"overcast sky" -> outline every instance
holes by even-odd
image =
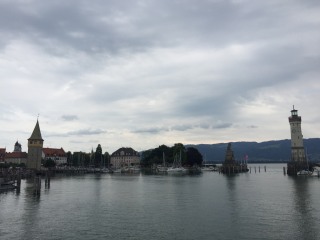
[[[90,151],[101,144],[103,152],[111,153],[121,147],[131,147],[138,151],[154,148],[164,144],[171,146],[175,143],[192,144],[240,141],[260,141],[290,139],[288,118],[294,104],[302,118],[302,131],[305,138],[320,137],[320,0],[270,0],[266,1],[238,0],[91,0],[57,0],[53,1],[35,0],[0,0],[0,127],[0,148],[5,146],[10,153],[17,139],[22,145],[22,150],[27,152],[27,140],[31,135],[38,117],[45,147],[63,148],[67,151]]]

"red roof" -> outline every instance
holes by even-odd
[[[66,156],[66,154],[64,150],[63,149],[63,148],[58,149],[54,148],[43,148],[43,152],[45,155],[45,157],[55,156],[59,156],[61,157]]]
[[[27,156],[27,153],[25,152],[11,152],[6,153],[5,157],[6,159],[11,158],[25,158],[26,160]]]
[[[6,150],[6,148],[0,148],[0,160],[3,160],[5,156]]]

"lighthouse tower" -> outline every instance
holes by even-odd
[[[291,117],[290,115],[289,120],[291,135],[291,160],[288,164],[288,174],[294,175],[299,171],[306,168],[307,164],[304,147],[303,144],[303,137],[301,129],[301,118],[298,114],[298,110],[294,109],[294,105],[292,110],[291,111]]]
[[[44,140],[42,138],[38,120],[33,131],[29,139],[28,140],[28,153],[27,168],[35,170],[40,170],[41,166],[42,153],[43,143]]]

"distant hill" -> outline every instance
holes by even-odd
[[[287,140],[277,140],[262,142],[232,142],[231,145],[234,152],[235,158],[239,161],[244,159],[245,155],[248,155],[248,163],[266,162],[264,163],[289,162],[291,155],[291,140],[285,139]],[[216,144],[210,144],[188,145],[184,145],[187,147],[193,147],[197,149],[203,155],[204,161],[209,162],[222,163],[224,160],[227,147],[227,143],[220,143]],[[304,146],[307,152],[309,161],[312,162],[320,162],[320,138],[313,138],[309,139],[304,139]]]

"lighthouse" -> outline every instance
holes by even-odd
[[[291,111],[291,117],[290,115],[288,119],[289,119],[291,138],[291,159],[288,164],[287,174],[292,175],[296,175],[298,171],[299,171],[306,168],[307,167],[307,163],[305,153],[303,142],[303,137],[301,127],[301,116],[298,115],[298,110],[294,109],[294,105]]]

